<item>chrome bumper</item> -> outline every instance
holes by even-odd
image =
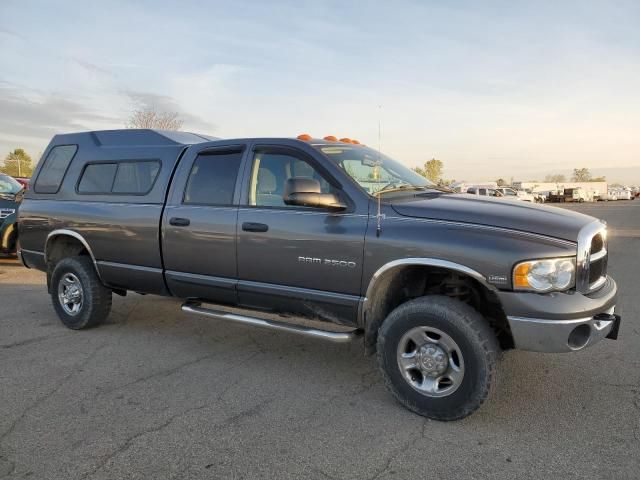
[[[621,318],[614,313],[615,306],[602,313],[588,318],[561,320],[549,320],[534,318],[511,316],[507,317],[516,348],[526,350],[551,353],[570,352],[581,350],[596,343],[604,338],[616,339]]]

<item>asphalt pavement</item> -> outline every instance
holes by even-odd
[[[265,331],[182,314],[178,300],[132,294],[125,297],[114,296],[114,308],[107,324],[84,332],[64,329],[52,309],[41,271],[27,270],[11,259],[0,259],[0,478],[65,479],[247,479],[260,478],[351,479],[424,478],[551,479],[638,479],[640,473],[640,201],[615,202],[566,206],[606,220],[611,228],[609,272],[619,283],[620,297],[617,311],[624,316],[619,341],[606,340],[582,352],[571,354],[545,354],[511,351],[503,355],[497,392],[481,410],[460,422],[442,423],[423,419],[398,405],[382,384],[374,357],[363,357],[361,344],[338,345],[278,332]]]

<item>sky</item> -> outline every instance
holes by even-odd
[[[330,135],[353,137],[371,146],[378,146],[378,128],[381,124],[381,150],[411,167],[435,157],[443,161],[445,178],[470,181],[542,179],[548,173],[570,173],[574,167],[587,167],[612,181],[640,184],[640,3],[636,1],[396,1],[391,2],[307,1],[62,1],[0,0],[0,158],[15,148],[24,148],[37,158],[55,133],[123,127],[132,110],[146,107],[178,112],[187,130],[225,138],[263,136]]]

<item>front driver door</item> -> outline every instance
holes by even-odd
[[[367,225],[367,213],[357,211],[354,204],[339,187],[339,182],[332,177],[308,154],[293,148],[258,146],[251,151],[252,158],[247,170],[248,179],[245,183],[245,197],[241,203],[238,215],[238,300],[241,305],[281,312],[299,314],[308,317],[353,325],[357,318],[362,270],[364,238]],[[319,180],[323,193],[334,193],[351,206],[347,211],[333,212],[317,208],[286,206],[283,200],[283,191],[286,180],[293,177],[304,177]]]

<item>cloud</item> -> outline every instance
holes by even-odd
[[[9,147],[19,141],[27,148],[41,149],[52,136],[58,133],[92,129],[100,125],[104,127],[113,126],[121,120],[117,118],[94,110],[81,103],[52,92],[43,92],[0,81],[0,109],[3,113],[0,117],[0,145]]]
[[[95,64],[78,57],[70,57],[70,59],[78,65],[92,73],[97,73],[109,76],[113,76],[112,72]]]
[[[154,108],[160,111],[177,112],[184,123],[184,129],[202,133],[211,133],[216,129],[211,123],[187,111],[172,96],[140,91],[128,91],[81,93],[36,90],[22,85],[0,80],[0,109],[3,113],[0,117],[0,153],[19,147],[23,147],[30,151],[41,151],[55,134],[91,130],[122,128],[128,112],[136,108]]]

